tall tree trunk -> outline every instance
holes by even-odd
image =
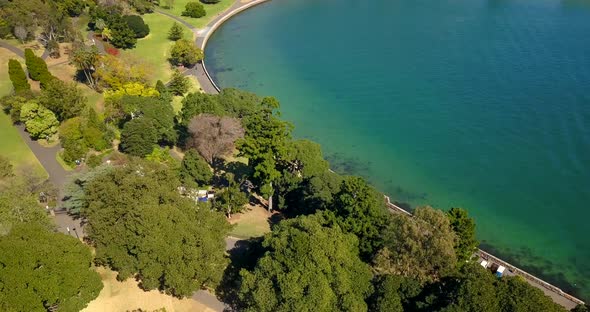
[[[272,181],[270,184],[271,192],[269,196],[268,203],[268,211],[271,212],[272,212],[272,202],[274,201],[272,201],[274,190],[273,192],[272,185]]]

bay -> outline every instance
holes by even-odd
[[[397,201],[413,206],[429,204],[438,208],[463,207],[477,220],[479,238],[486,249],[567,290],[590,300],[590,237],[588,230],[590,191],[590,0],[440,0],[376,0],[365,2],[346,0],[273,0],[242,13],[222,25],[210,38],[206,51],[206,64],[219,86],[241,88],[280,99],[284,118],[294,123],[296,137],[311,139],[320,143],[334,170],[366,177],[379,189]]]

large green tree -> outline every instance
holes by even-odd
[[[262,244],[266,250],[264,256],[259,260],[252,271],[243,270],[240,296],[245,306],[243,310],[260,312],[269,311],[275,312],[286,311],[367,311],[365,300],[371,292],[370,280],[371,276],[368,266],[358,258],[358,239],[353,235],[344,233],[337,227],[323,227],[315,216],[302,216],[279,223],[272,232],[266,235]]]
[[[125,124],[121,133],[121,143],[120,147],[122,151],[131,155],[136,156],[143,157],[151,153],[158,140],[158,134],[154,121],[148,118],[139,117],[131,120]]]
[[[23,224],[14,226],[8,235],[0,237],[0,311],[46,311],[50,310],[63,311],[78,311],[86,307],[87,303],[96,298],[103,286],[99,275],[91,268],[92,256],[89,248],[73,237],[58,233],[51,232],[37,225]]]
[[[6,235],[13,226],[20,224],[38,225],[48,230],[54,229],[54,225],[49,218],[45,209],[39,204],[35,195],[29,192],[23,182],[18,180],[11,175],[3,178],[9,178],[9,181],[1,181],[5,183],[0,183],[0,235]]]
[[[225,213],[229,219],[232,213],[238,213],[243,211],[245,207],[244,206],[248,201],[248,196],[240,188],[233,174],[227,172],[226,177],[227,182],[228,180],[228,186],[216,194],[213,204],[214,208]]]
[[[190,187],[201,186],[206,186],[210,184],[213,174],[207,163],[199,153],[195,149],[190,149],[185,155],[182,162],[180,170],[180,174],[181,180],[184,184]]]
[[[57,119],[53,112],[34,101],[29,101],[23,105],[20,111],[20,119],[25,125],[27,132],[35,139],[42,139],[49,138],[56,134],[59,124]]]
[[[196,46],[194,42],[190,40],[186,39],[178,39],[170,50],[170,57],[169,59],[172,64],[177,66],[182,65],[188,67],[195,65],[199,61],[203,59],[204,55],[202,50]]]
[[[243,122],[246,129],[245,137],[237,141],[237,145],[240,156],[248,157],[249,165],[254,168],[254,172],[253,176],[259,184],[260,191],[264,197],[269,198],[268,207],[269,211],[273,209],[272,200],[274,193],[273,183],[281,176],[281,171],[286,165],[289,144],[291,139],[291,133],[292,125],[279,119],[280,114],[278,111],[279,103],[275,98],[267,97],[262,100],[260,111],[247,117]]]
[[[173,72],[172,76],[167,88],[170,92],[175,95],[180,96],[188,92],[190,86],[190,82],[188,78],[181,73],[177,68]]]
[[[529,284],[522,277],[514,276],[512,277],[503,277],[498,284],[498,290],[497,294],[500,301],[502,311],[521,312],[534,312],[538,311],[551,312],[566,312],[566,309],[556,303],[548,296],[543,293],[543,291]]]
[[[76,67],[78,71],[82,72],[86,81],[91,88],[96,89],[97,85],[93,75],[94,71],[98,64],[100,54],[95,46],[91,46],[89,47],[84,44],[74,44],[71,52],[69,56],[70,63]]]
[[[53,79],[47,83],[38,99],[39,103],[48,109],[55,113],[56,117],[61,121],[81,115],[83,111],[87,106],[87,99],[78,88],[75,83],[67,83],[57,79]]]
[[[399,291],[401,285],[402,277],[388,274],[377,277],[374,286],[375,290],[369,301],[371,311],[380,312],[403,312],[402,302]]]
[[[26,75],[20,63],[16,60],[10,59],[8,63],[8,70],[9,76],[13,86],[15,92],[18,93],[23,91],[27,91],[31,88]]]
[[[363,179],[359,177],[347,177],[342,181],[339,192],[335,194],[333,204],[325,213],[329,220],[338,225],[346,232],[354,234],[359,238],[361,255],[366,261],[383,245],[380,236],[388,213],[386,210],[383,197]]]
[[[394,274],[412,278],[423,283],[435,281],[452,272],[456,265],[457,261],[456,255],[453,247],[456,237],[450,226],[449,220],[443,212],[429,207],[422,207],[416,209],[413,217],[400,214],[392,214],[389,219],[383,232],[383,243],[385,247],[377,254],[374,260],[375,270],[380,273]]]
[[[466,261],[471,259],[476,251],[479,244],[476,238],[475,223],[473,219],[469,217],[467,211],[461,208],[452,208],[447,213],[451,227],[456,234],[455,251],[459,265],[466,262]]]
[[[85,188],[85,205],[81,210],[81,214],[88,223],[86,229],[89,237],[96,249],[97,263],[108,266],[119,272],[118,277],[120,281],[136,275],[144,289],[159,289],[175,296],[188,296],[201,287],[214,287],[220,280],[227,263],[224,239],[230,228],[222,213],[216,212],[204,207],[199,207],[191,200],[180,195],[177,188],[180,184],[176,173],[165,166],[150,161],[142,161],[138,163],[132,162],[123,167],[115,168],[93,179]]]
[[[182,16],[186,16],[195,18],[199,18],[205,16],[206,12],[202,4],[198,2],[189,2],[185,5],[185,9],[182,13]]]

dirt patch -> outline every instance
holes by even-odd
[[[177,311],[178,312],[192,311],[212,312],[215,311],[202,304],[192,299],[178,299],[161,293],[155,290],[145,292],[137,286],[138,283],[132,279],[121,282],[116,281],[116,272],[103,268],[96,268],[97,272],[100,274],[104,287],[98,297],[93,301],[82,311],[87,312],[99,312],[108,311],[113,312],[133,310],[140,308],[149,311],[164,308],[169,312]]]

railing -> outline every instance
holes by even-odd
[[[584,304],[584,301],[581,300],[566,293],[559,288],[517,267],[505,261],[500,259],[489,253],[478,248],[478,255],[482,258],[487,260],[491,260],[496,263],[505,267],[514,273],[522,277],[547,289],[552,292],[557,294],[577,304]],[[389,196],[384,196],[387,205],[391,212],[400,212],[405,214],[412,217],[412,214],[404,209],[392,203],[391,202]]]

